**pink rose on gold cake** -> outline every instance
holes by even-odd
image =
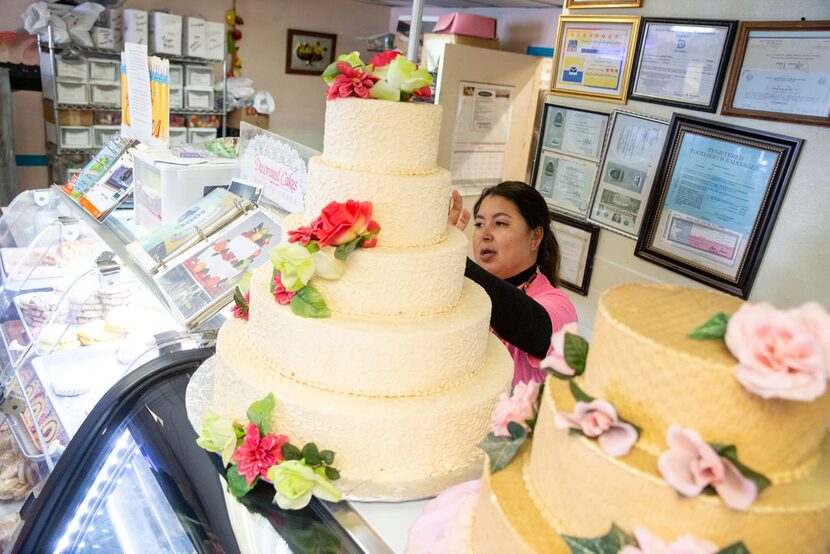
[[[491,430],[495,436],[510,436],[508,429],[508,423],[515,422],[521,425],[528,431],[529,427],[526,420],[534,418],[538,404],[538,399],[540,387],[540,383],[532,381],[518,383],[509,397],[507,393],[502,393],[491,416]]]
[[[606,454],[617,457],[626,456],[638,438],[638,433],[635,427],[629,423],[620,420],[614,407],[609,402],[602,400],[594,400],[590,402],[577,402],[573,414],[558,410],[555,416],[555,426],[560,429],[574,429],[578,430],[587,437],[597,439],[601,448]]]
[[[817,303],[811,303],[786,311],[777,310],[768,303],[750,304],[746,303],[730,318],[725,337],[727,347],[737,359],[736,376],[744,387],[763,398],[779,398],[804,401],[814,400],[825,393],[830,365],[830,317]]]
[[[578,334],[578,323],[568,323],[553,334],[551,340],[551,351],[549,355],[541,361],[540,368],[550,368],[561,375],[568,376],[574,376],[576,372],[568,364],[564,357],[564,353],[565,333],[575,334],[574,335]]]
[[[620,550],[619,554],[716,554],[719,550],[717,546],[712,543],[696,537],[692,535],[683,535],[670,544],[666,545],[662,539],[645,527],[634,527],[633,532],[638,544],[638,547],[628,546]]]
[[[678,425],[673,425],[667,430],[666,441],[670,449],[661,454],[658,460],[658,468],[665,481],[682,495],[689,497],[697,496],[708,486],[712,486],[727,506],[737,510],[746,510],[754,501],[758,492],[756,484],[751,480],[745,477],[731,461],[721,456],[693,430],[683,428]]]

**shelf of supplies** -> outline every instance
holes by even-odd
[[[92,47],[85,47],[74,45],[54,45],[55,52],[61,52],[68,47],[71,52],[80,55],[95,55],[120,56],[122,50],[115,50]],[[222,63],[223,60],[215,60],[203,58],[171,55],[162,53],[152,53],[148,52],[148,55],[153,55],[179,63],[204,64],[213,64]],[[40,46],[48,51],[48,44],[42,42]]]

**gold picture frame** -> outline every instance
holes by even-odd
[[[620,0],[616,1],[610,0],[565,0],[565,4],[564,7],[568,9],[584,9],[607,8],[641,8],[644,0]]]
[[[641,20],[641,16],[597,16],[563,15],[559,17],[550,91],[552,94],[625,104],[627,96]]]

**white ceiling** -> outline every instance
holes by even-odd
[[[562,7],[563,0],[424,0],[424,5],[432,7],[453,8],[461,9],[466,8],[541,8]],[[412,6],[412,0],[354,0],[361,2],[390,7],[408,8]]]

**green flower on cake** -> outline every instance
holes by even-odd
[[[295,292],[306,286],[315,273],[315,263],[311,253],[307,248],[295,243],[280,243],[270,251],[270,257],[273,265],[280,274],[282,283],[286,290]]]
[[[273,501],[282,509],[302,509],[310,502],[312,495],[326,501],[337,502],[342,499],[342,495],[328,480],[325,475],[325,469],[321,467],[315,469],[306,464],[304,460],[288,460],[271,468],[268,473],[268,479],[273,482],[276,493]]]
[[[390,50],[374,56],[368,65],[364,64],[357,52],[339,56],[336,61],[329,65],[321,76],[328,86],[327,93],[328,100],[352,97],[380,99],[390,101],[408,101],[415,97],[430,98],[433,80],[430,73],[405,57],[401,52]]]
[[[237,435],[232,422],[228,419],[216,414],[209,414],[203,422],[201,433],[197,440],[197,444],[202,448],[210,452],[220,453],[225,467],[229,464],[232,456],[237,445]]]
[[[375,68],[373,75],[380,79],[370,88],[370,96],[373,98],[392,101],[400,101],[404,95],[406,100],[413,94],[432,84],[432,77],[427,71],[399,54],[386,66]]]

